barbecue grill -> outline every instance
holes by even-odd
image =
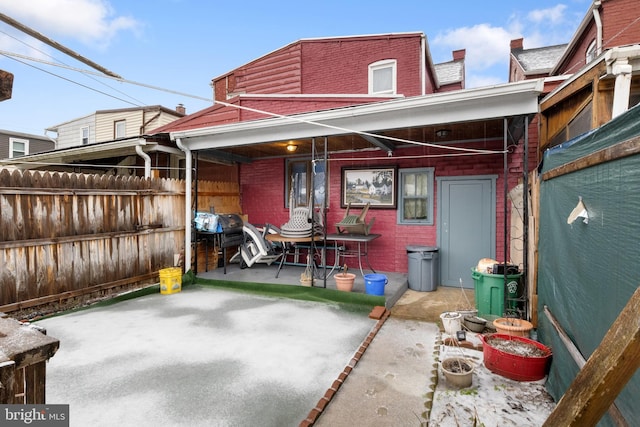
[[[242,218],[236,214],[222,214],[218,216],[218,223],[222,230],[219,235],[220,239],[220,246],[223,251],[223,264],[224,272],[226,275],[226,248],[231,247],[238,247],[244,243],[243,222]]]

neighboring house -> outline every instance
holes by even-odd
[[[640,81],[640,13],[635,0],[594,0],[578,29],[549,73],[550,79],[563,78],[563,82],[540,101],[540,199],[534,236],[539,243],[537,250],[537,312],[538,338],[553,348],[553,360],[546,387],[557,402],[569,391],[580,399],[567,400],[575,405],[569,412],[584,418],[570,420],[578,424],[603,426],[640,425],[640,409],[637,404],[640,393],[640,375],[630,360],[638,356],[610,358],[603,364],[590,367],[592,372],[608,372],[595,384],[588,381],[573,383],[582,367],[583,360],[591,360],[597,349],[600,354],[620,355],[637,340],[638,322],[619,315],[638,288],[640,247],[638,240],[640,225],[637,214],[640,184]],[[584,417],[593,415],[592,403],[608,413],[601,419]],[[633,325],[628,331],[621,331],[628,322]],[[613,345],[606,345],[613,337],[618,337]],[[620,343],[617,353],[611,350]],[[557,425],[565,424],[556,418]],[[576,219],[574,213],[584,215]],[[617,319],[623,321],[614,327]]]
[[[542,100],[540,104],[541,125],[540,130],[540,151],[558,145],[572,138],[606,123],[640,101],[640,14],[637,8],[637,2],[633,0],[609,0],[605,1],[594,1],[560,59],[550,72],[550,76],[570,76],[565,82]]]
[[[54,146],[54,141],[46,136],[40,136],[4,130],[0,130],[0,159],[5,158],[14,158],[26,156],[35,153],[53,150]]]
[[[172,122],[184,116],[184,107],[179,106],[174,110],[158,105],[107,110],[100,110],[86,116],[78,118],[47,128],[46,132],[55,133],[56,146],[57,150],[103,142],[135,137],[147,134],[149,131]]]
[[[369,246],[369,260],[380,271],[407,272],[407,245],[416,244],[440,247],[442,285],[473,287],[470,269],[484,256],[503,260],[509,257],[504,224],[509,204],[503,188],[513,188],[528,170],[535,168],[536,160],[522,157],[527,150],[527,119],[536,113],[543,83],[535,80],[468,90],[451,90],[464,88],[464,50],[455,51],[451,63],[433,64],[426,39],[422,32],[300,40],[213,79],[216,105],[155,130],[153,134],[169,134],[189,155],[206,156],[238,165],[243,212],[251,223],[281,225],[288,220],[290,194],[297,205],[306,205],[312,193],[325,196],[328,233],[344,217],[345,201],[344,174],[355,168],[390,169],[395,174],[389,204],[378,205],[375,200],[387,196],[366,194],[374,202],[367,216],[376,219],[371,232],[383,235]],[[198,165],[198,175],[208,168],[221,167]]]
[[[45,129],[55,141],[55,147],[44,153],[36,154],[32,152],[16,161],[5,161],[6,166],[10,164],[23,169],[36,169],[90,173],[102,173],[179,178],[184,154],[169,141],[145,139],[144,135],[154,128],[165,125],[184,116],[184,108],[181,104],[174,110],[161,106],[150,106],[108,110],[103,110]]]

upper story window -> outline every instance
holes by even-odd
[[[114,136],[116,139],[119,138],[124,138],[126,135],[126,121],[124,120],[114,121]]]
[[[585,58],[585,64],[587,64],[591,62],[591,61],[595,59],[597,53],[596,50],[596,42],[594,39],[589,45],[586,51]]]
[[[81,137],[82,145],[85,145],[89,143],[89,127],[83,127],[81,130]]]
[[[399,170],[399,195],[398,224],[414,224],[433,225],[433,186],[434,168],[409,168]]]
[[[397,60],[384,60],[373,63],[369,65],[369,94],[396,94],[396,76]]]
[[[9,157],[12,158],[24,156],[28,154],[29,146],[29,141],[25,139],[13,138],[9,138]]]

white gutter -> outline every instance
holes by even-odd
[[[560,67],[564,65],[565,61],[570,55],[575,47],[580,42],[584,32],[590,23],[591,20],[594,15],[594,10],[600,7],[601,3],[600,0],[594,0],[592,4],[578,27],[574,33],[573,37],[567,45],[564,52],[561,57],[557,62],[550,74],[552,75],[557,74]],[[568,70],[564,72],[569,72],[572,70]]]
[[[146,178],[150,178],[151,174],[151,159],[149,155],[143,151],[142,147],[142,143],[141,145],[137,145],[135,146],[135,150],[138,155],[143,158],[145,166],[144,171],[144,177]]]
[[[602,21],[600,16],[599,9],[601,5],[601,0],[596,0],[593,4],[593,15],[596,27],[596,56],[602,54],[602,44],[603,38]]]
[[[192,229],[191,225],[192,215],[191,209],[192,199],[192,154],[191,150],[183,145],[181,139],[177,137],[176,144],[185,154],[185,229],[184,252],[184,264],[185,272],[191,270],[191,251]]]

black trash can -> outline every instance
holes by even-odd
[[[410,289],[418,291],[428,292],[436,290],[440,279],[439,274],[439,249],[436,247],[417,245],[409,245],[406,247],[408,256],[408,285]]]

